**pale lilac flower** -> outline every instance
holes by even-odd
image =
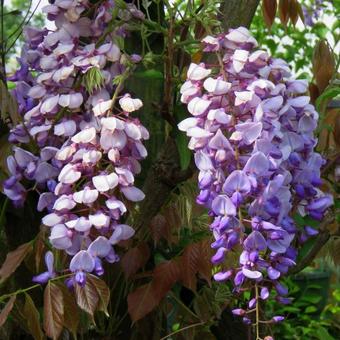
[[[9,140],[14,143],[20,143],[21,147],[13,147],[14,155],[8,158],[9,178],[3,183],[3,191],[17,206],[22,205],[26,196],[26,190],[21,181],[29,182],[30,187],[39,190],[38,211],[46,210],[48,214],[42,219],[42,223],[50,228],[50,242],[53,247],[64,250],[72,258],[70,269],[76,274],[71,282],[84,285],[87,271],[101,276],[103,272],[102,260],[112,263],[120,260],[112,245],[133,236],[133,228],[119,223],[127,209],[124,203],[116,198],[117,194],[135,202],[142,200],[145,194],[134,186],[135,175],[141,172],[140,161],[148,155],[143,141],[149,138],[149,134],[138,119],[129,116],[144,105],[140,99],[131,97],[128,93],[119,93],[119,106],[115,105],[112,99],[117,88],[113,79],[126,69],[125,61],[140,62],[138,56],[126,56],[113,41],[128,29],[123,20],[124,30],[120,25],[98,45],[99,37],[104,37],[112,20],[114,2],[107,0],[95,7],[90,20],[85,14],[88,9],[86,1],[57,1],[42,9],[48,19],[55,22],[55,30],[25,28],[26,41],[19,61],[20,67],[11,79],[16,82],[13,93],[19,105],[19,112],[25,125],[19,124],[11,130]],[[75,80],[94,71],[102,74],[103,83],[92,89],[86,89],[82,81],[74,88]],[[121,10],[120,14],[141,19],[145,16],[132,4],[128,4],[129,10]],[[24,149],[32,138],[39,148],[35,154]]]
[[[42,273],[38,275],[33,277],[32,280],[33,282],[42,284],[47,282],[50,279],[54,278],[56,275],[55,271],[54,270],[54,256],[52,252],[51,251],[47,251],[45,255],[45,262],[47,269],[47,271]]]
[[[236,292],[250,288],[253,293],[247,307],[251,310],[257,302],[254,296],[254,286],[259,285],[261,299],[268,300],[271,289],[277,292],[277,301],[288,304],[287,290],[279,281],[295,263],[297,252],[292,246],[297,242],[317,234],[317,230],[306,226],[300,231],[291,217],[295,206],[302,215],[321,220],[333,201],[331,197],[320,192],[320,169],[324,162],[320,156],[312,150],[317,143],[313,134],[317,125],[318,115],[305,93],[307,89],[307,82],[293,79],[288,65],[281,59],[271,58],[266,51],[256,50],[257,42],[246,28],[240,27],[215,37],[209,36],[203,39],[204,51],[218,53],[223,65],[210,67],[204,63],[190,65],[187,74],[187,78],[180,90],[182,102],[186,104],[190,116],[178,124],[178,128],[190,137],[189,148],[194,151],[195,163],[199,171],[198,180],[199,192],[196,201],[208,208],[213,221],[210,227],[215,239],[211,246],[216,251],[211,260],[222,267],[213,277],[218,281],[233,280]],[[244,248],[240,255],[239,267],[229,269],[224,261],[229,251],[235,251],[238,244]],[[242,309],[235,309],[234,314],[243,316],[246,312]],[[275,317],[274,322],[281,321],[281,317]],[[249,322],[249,318],[245,317],[245,322]]]

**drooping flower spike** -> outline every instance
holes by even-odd
[[[295,212],[321,221],[333,198],[320,192],[320,169],[325,160],[313,150],[317,141],[313,134],[317,125],[318,115],[305,93],[307,89],[307,81],[293,80],[289,67],[283,60],[271,58],[267,52],[256,49],[257,43],[246,28],[241,27],[215,37],[209,36],[202,40],[204,51],[216,54],[218,66],[210,68],[204,63],[190,65],[187,72],[187,79],[180,89],[181,101],[186,104],[191,117],[182,121],[178,127],[190,137],[189,148],[194,151],[195,162],[199,172],[198,179],[199,193],[197,203],[206,206],[214,220],[210,227],[215,239],[211,246],[217,252],[212,258],[213,263],[220,266],[221,270],[214,275],[215,280],[222,282],[232,280],[236,293],[250,288],[253,293],[247,309],[235,309],[234,314],[244,316],[245,323],[251,323],[251,313],[258,308],[258,299],[267,300],[271,290],[275,289],[279,302],[288,303],[287,290],[279,281],[295,263],[299,243],[318,233],[309,226],[299,230],[292,218]],[[241,245],[243,249],[240,255],[238,267],[232,268],[228,262],[228,253]],[[271,322],[282,322],[282,317],[276,315]]]
[[[42,9],[48,19],[54,22],[56,29],[52,30],[27,27],[25,31],[26,42],[19,62],[21,67],[11,78],[16,87],[13,93],[18,102],[22,121],[10,131],[10,141],[19,145],[13,148],[14,154],[8,158],[8,168],[11,175],[4,183],[4,193],[17,205],[23,205],[27,191],[22,182],[31,181],[31,187],[38,190],[40,196],[37,209],[41,211],[47,210],[47,214],[42,220],[43,224],[50,228],[49,240],[54,248],[63,250],[72,257],[69,270],[75,275],[71,281],[82,286],[86,283],[86,273],[103,274],[102,260],[112,263],[120,259],[113,248],[116,244],[133,236],[134,229],[120,222],[121,218],[127,210],[124,200],[138,202],[145,196],[134,184],[134,178],[141,170],[140,161],[148,155],[142,142],[150,137],[148,132],[133,115],[144,105],[140,99],[118,93],[113,81],[142,59],[138,55],[128,56],[122,54],[117,42],[126,29],[119,27],[112,32],[108,28],[115,4],[109,0],[94,6],[88,0],[66,1],[57,0]],[[128,20],[144,20],[144,15],[131,4],[127,4],[117,12],[123,27]],[[44,283],[56,274],[52,269],[53,253],[46,253],[48,271],[34,278],[36,282]],[[24,144],[30,144],[30,148],[25,149]],[[96,79],[97,83],[89,84]]]

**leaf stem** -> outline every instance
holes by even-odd
[[[35,284],[35,285],[22,289],[20,289],[14,292],[0,296],[0,301],[1,302],[7,298],[8,298],[15,295],[21,294],[34,289],[43,286],[40,284]],[[48,281],[55,281],[69,277],[73,274],[71,273],[63,275],[51,279]]]
[[[256,283],[255,285],[255,290],[256,308],[256,321],[255,325],[256,329],[256,340],[263,340],[260,337],[260,321],[259,300],[259,296],[258,287]]]
[[[178,298],[174,293],[170,293],[171,298],[172,298],[184,309],[191,315],[196,318],[200,320],[200,318],[189,308],[179,299]]]
[[[122,73],[121,78],[118,84],[112,97],[111,112],[112,112],[114,106],[120,92],[121,91],[125,81],[129,76],[131,71],[131,67],[127,67],[123,74]]]
[[[205,324],[205,321],[201,321],[201,322],[190,325],[182,328],[171,333],[160,339],[161,340],[165,340],[172,336],[173,335],[181,332],[188,329],[203,325]]]

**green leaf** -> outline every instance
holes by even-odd
[[[330,87],[319,96],[316,101],[316,106],[317,110],[320,110],[321,108],[322,102],[323,104],[325,100],[330,100],[335,97],[340,96],[340,87]]]
[[[323,39],[325,39],[327,34],[329,30],[325,24],[320,22],[318,23],[317,23],[313,26],[312,31],[313,32],[319,37]]]
[[[305,66],[306,62],[305,59],[299,59],[298,61],[297,59],[296,66],[296,71],[300,70],[301,69]]]
[[[87,71],[83,77],[83,83],[86,89],[90,94],[104,86],[104,81],[105,81],[102,73],[100,69],[96,67],[92,67]]]
[[[316,241],[316,238],[310,238],[305,242],[299,251],[298,258],[298,262],[302,259],[307,255],[314,245]]]
[[[337,300],[335,301],[340,301],[340,289],[338,289],[334,291],[332,295],[333,295],[333,297]]]
[[[313,313],[317,311],[317,308],[314,306],[308,306],[305,310],[304,312],[308,314],[311,313]]]
[[[180,165],[182,170],[183,170],[187,169],[190,164],[191,158],[191,152],[189,148],[188,147],[188,143],[189,141],[184,132],[178,134],[175,139],[180,158]]]
[[[301,309],[300,311],[300,308],[289,306],[285,306],[284,310],[286,311],[284,312],[295,313],[300,313]]]
[[[180,323],[175,323],[174,325],[173,323],[172,330],[173,331],[177,331],[180,327]]]
[[[322,296],[313,294],[305,294],[304,296],[303,294],[302,300],[305,301],[309,302],[313,304],[317,304],[322,298]]]
[[[3,14],[3,16],[12,15],[13,15],[17,16],[22,14],[21,11],[20,11],[16,9],[17,10],[13,10],[9,12]]]
[[[187,169],[190,163],[192,154],[191,150],[189,150],[188,146],[189,140],[185,133],[185,132],[177,130],[176,128],[175,133],[175,140],[179,154],[180,158],[180,163],[182,171],[183,170]],[[183,105],[178,105],[174,107],[174,115],[176,122],[180,122],[185,119],[188,118],[186,110],[185,110]]]
[[[153,69],[149,69],[141,72],[136,72],[134,73],[134,77],[145,79],[146,78],[153,80],[151,79],[163,79],[163,73],[157,70]]]
[[[326,328],[322,327],[318,327],[318,330],[317,328],[316,333],[319,339],[322,340],[335,340],[335,338],[331,336]]]

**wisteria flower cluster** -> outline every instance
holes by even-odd
[[[128,56],[123,54],[115,41],[117,37],[125,37],[127,33],[124,23],[130,20],[143,20],[143,14],[130,4],[116,12],[122,24],[111,31],[109,24],[112,20],[115,6],[113,1],[102,1],[92,4],[87,0],[57,0],[43,9],[49,20],[54,22],[56,29],[52,30],[27,27],[25,31],[26,42],[20,61],[21,68],[10,79],[17,84],[13,93],[18,102],[22,121],[11,130],[9,140],[16,144],[13,156],[8,157],[8,168],[12,176],[4,182],[4,192],[17,206],[22,205],[27,194],[27,187],[39,193],[38,211],[47,210],[48,214],[42,219],[43,224],[51,229],[49,240],[54,248],[63,250],[72,257],[69,270],[74,274],[69,283],[83,286],[86,281],[86,273],[103,274],[102,259],[112,263],[119,259],[113,246],[122,240],[127,240],[135,233],[133,228],[120,222],[127,210],[124,200],[136,202],[144,198],[143,192],[134,185],[134,176],[141,171],[140,161],[148,155],[142,141],[149,138],[148,132],[138,119],[129,115],[143,106],[141,99],[133,98],[127,93],[122,96],[118,93],[121,87],[114,81],[125,75],[140,59],[138,55]],[[56,274],[53,269],[53,254],[46,253],[48,271],[34,278],[36,282],[45,282]],[[97,85],[88,88],[89,79]]]
[[[206,206],[214,219],[210,227],[215,240],[211,247],[217,251],[211,261],[220,268],[214,276],[216,281],[233,280],[236,293],[251,289],[252,296],[246,309],[234,309],[234,314],[243,316],[244,323],[251,323],[260,299],[267,300],[272,290],[276,290],[278,302],[289,303],[287,288],[279,281],[295,263],[298,245],[302,243],[309,237],[318,234],[317,230],[307,225],[302,229],[298,229],[292,217],[295,213],[321,220],[332,201],[331,197],[321,192],[320,168],[325,163],[321,156],[313,151],[316,143],[313,133],[317,125],[318,114],[310,103],[309,97],[303,94],[307,91],[307,81],[293,80],[289,67],[283,60],[271,58],[266,51],[256,50],[257,42],[246,28],[241,27],[217,36],[208,36],[203,39],[204,51],[216,53],[217,64],[191,64],[187,73],[187,79],[181,88],[181,101],[186,104],[192,117],[183,120],[178,127],[190,137],[189,148],[194,151],[195,164],[199,170],[198,183],[200,191],[196,202]],[[228,253],[237,251],[241,248],[238,266],[232,269],[228,263]],[[276,316],[270,321],[277,322],[282,320],[282,316]]]
[[[304,16],[306,25],[313,27],[319,18],[321,13],[322,13],[324,1],[320,0],[315,0],[309,7],[305,5],[302,5],[303,14]]]

